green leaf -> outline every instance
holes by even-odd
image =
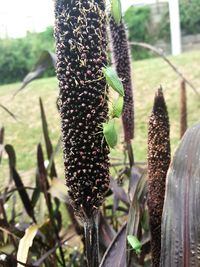
[[[119,0],[111,0],[111,15],[112,15],[114,19],[118,26],[120,23],[122,18],[122,14],[121,1]]]
[[[105,77],[108,85],[112,87],[114,91],[116,91],[119,95],[124,96],[124,88],[122,82],[118,76],[117,72],[111,67],[103,67],[103,69],[102,70]]]
[[[136,236],[128,235],[127,238],[128,242],[138,255],[138,253],[141,253],[142,244],[141,243],[137,238]]]

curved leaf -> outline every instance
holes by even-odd
[[[50,160],[52,156],[53,152],[53,147],[49,136],[48,127],[46,116],[42,100],[43,99],[39,98],[40,109],[42,122],[42,126],[43,132],[46,148],[48,160]],[[50,175],[51,178],[56,177],[57,177],[57,173],[55,167],[54,161],[53,160],[51,164]]]
[[[199,199],[200,193],[200,123],[198,123],[186,131],[186,132],[176,152],[168,173],[165,200],[162,221],[162,238],[160,267],[176,266],[183,266],[187,267],[196,266],[200,266],[200,203]]]
[[[10,145],[6,145],[5,148],[9,158],[9,162],[11,179],[15,180],[14,181],[19,194],[25,209],[27,213],[33,220],[35,222],[33,207],[30,200],[23,183],[21,178],[16,169],[16,158],[14,148]]]
[[[115,237],[105,253],[100,265],[100,267],[114,267],[112,266],[119,267],[125,267],[126,265],[126,224],[124,224],[121,229]]]
[[[13,114],[15,113],[13,113],[6,107],[0,103],[0,107],[10,115],[13,119],[17,120],[16,116]]]
[[[22,85],[14,94],[13,96],[16,96],[21,90],[25,88],[27,84],[28,84],[35,79],[41,76],[43,73],[48,67],[53,65],[54,69],[55,68],[56,62],[56,55],[50,51],[44,50],[41,54],[38,60],[31,71],[27,74],[23,80]]]

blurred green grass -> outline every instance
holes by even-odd
[[[37,144],[40,142],[44,144],[42,133],[39,104],[39,97],[42,98],[48,122],[50,137],[54,146],[56,145],[60,132],[60,121],[56,106],[56,98],[58,94],[58,83],[56,78],[45,78],[34,81],[30,84],[12,100],[12,94],[20,87],[20,83],[0,86],[0,101],[18,117],[18,121],[14,121],[6,112],[0,109],[0,126],[5,126],[5,143],[14,145],[17,157],[17,168],[26,184],[29,184],[34,176],[36,165],[36,156]],[[179,91],[181,79],[177,75],[161,58],[156,58],[133,62],[133,81],[135,105],[135,138],[133,142],[134,153],[136,161],[145,161],[147,156],[147,128],[148,120],[152,107],[155,91],[162,84],[167,104],[169,113],[171,128],[171,144],[173,152],[179,141]],[[170,57],[170,59],[196,88],[200,90],[200,67],[199,69],[200,54],[199,50],[193,52],[185,53],[176,57]],[[188,106],[188,122],[189,126],[199,121],[200,115],[200,98],[192,90],[189,86],[187,86]],[[3,187],[7,181],[9,176],[8,165],[8,159],[4,152],[0,173],[1,186]],[[123,134],[120,120],[118,120],[118,126],[120,130],[120,141],[116,150],[112,150],[111,155],[123,158],[122,148]],[[56,158],[56,164],[59,170],[59,176],[63,178],[63,172],[62,153],[60,152]]]

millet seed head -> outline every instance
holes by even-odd
[[[124,106],[122,118],[124,130],[124,140],[129,143],[134,137],[134,107],[133,94],[132,79],[131,62],[130,51],[126,29],[122,19],[119,25],[117,24],[112,16],[110,16],[109,19],[110,32],[112,44],[113,55],[113,59],[118,75],[122,80],[123,85],[125,93],[124,102]]]
[[[152,256],[152,267],[158,267],[160,259],[161,239],[161,223],[165,192],[165,187],[166,177],[170,162],[170,140],[169,136],[170,130],[168,114],[167,109],[162,90],[163,89],[159,88],[155,96],[153,110],[149,120],[148,139],[148,204],[150,219],[151,242]]]
[[[55,30],[57,61],[57,76],[60,88],[59,103],[63,141],[63,146],[66,182],[69,189],[69,195],[77,215],[81,217],[86,216],[90,217],[97,210],[104,200],[104,196],[109,187],[109,161],[108,157],[109,149],[105,141],[102,142],[103,134],[99,132],[99,125],[106,121],[108,115],[107,92],[108,90],[105,79],[97,79],[102,76],[102,67],[107,64],[107,58],[106,54],[107,44],[106,25],[105,4],[104,0],[57,0],[55,4]]]

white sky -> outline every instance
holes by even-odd
[[[45,30],[46,26],[53,25],[54,21],[54,0],[0,0],[0,37],[5,37],[6,35],[10,37],[20,37],[25,35],[27,31],[36,31],[36,32]],[[130,5],[135,4],[143,2],[156,2],[156,0],[121,0],[122,4],[123,11],[127,9]]]

